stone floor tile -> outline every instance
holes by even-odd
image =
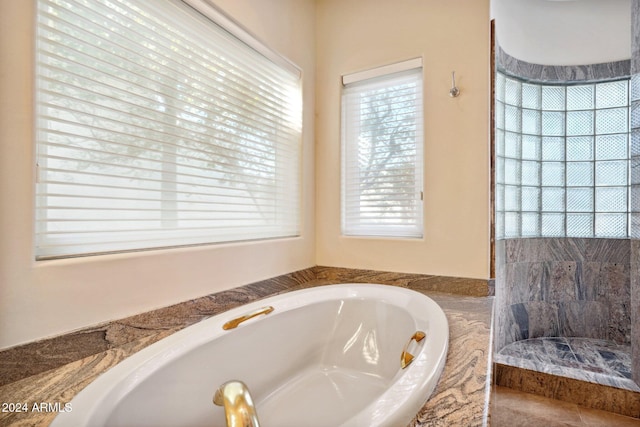
[[[491,425],[496,427],[519,426],[546,426],[551,427],[570,426],[583,427],[581,416],[576,405],[518,391],[496,385],[492,401]]]
[[[585,426],[592,427],[640,427],[640,419],[628,417],[604,411],[578,406],[578,409],[582,420]]]
[[[499,386],[494,386],[491,407],[491,427],[498,427],[634,427],[640,427],[640,419],[628,417],[604,411],[582,407],[578,405],[526,393]]]

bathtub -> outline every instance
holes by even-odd
[[[430,397],[444,368],[448,344],[448,322],[441,308],[427,296],[405,288],[371,284],[340,284],[294,291],[254,302],[206,319],[153,344],[126,359],[96,379],[71,401],[71,411],[60,413],[51,425],[55,427],[142,426],[225,426],[224,408],[213,405],[212,398],[219,385],[231,380],[240,380],[247,385],[253,398],[261,427],[406,426]],[[221,328],[228,321],[267,306],[274,307],[273,312],[254,317],[229,330]],[[404,349],[415,357],[405,369],[401,368],[401,355]],[[427,337],[418,342],[413,335],[422,330]]]

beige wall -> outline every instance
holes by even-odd
[[[318,0],[317,6],[316,155],[316,216],[316,263],[322,265],[479,278],[488,278],[489,238],[489,101],[490,36],[489,0]],[[425,192],[424,209],[425,232],[423,240],[408,240],[342,237],[340,233],[340,75],[416,57],[423,57],[424,67]],[[452,69],[456,71],[458,85],[462,92],[458,99],[448,97]]]
[[[61,261],[33,262],[33,144],[32,140],[33,0],[0,0],[0,348],[6,347],[141,312],[314,265],[314,178],[313,139],[314,135],[315,5],[312,0],[216,0],[217,4],[269,45],[300,66],[304,74],[303,200],[302,237],[262,242],[210,246],[186,249],[153,251],[124,255],[101,256]]]
[[[489,0],[319,0],[214,0],[219,6],[266,43],[302,67],[304,76],[303,201],[302,234],[299,238],[83,258],[74,260],[33,262],[33,144],[32,139],[33,1],[0,0],[0,349],[156,308],[318,264],[324,265],[481,278],[488,278],[488,206]],[[339,135],[340,75],[417,56],[424,57],[425,99],[425,240],[361,239],[340,237]],[[455,69],[462,95],[457,99],[449,99],[450,72]]]

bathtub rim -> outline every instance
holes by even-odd
[[[169,360],[173,360],[190,350],[230,332],[221,328],[226,321],[267,305],[277,305],[274,314],[303,307],[312,303],[334,300],[363,299],[375,299],[405,308],[418,323],[426,321],[435,322],[436,327],[447,332],[437,336],[435,340],[439,349],[433,369],[426,375],[413,375],[420,379],[414,388],[420,392],[409,395],[403,394],[404,400],[399,404],[397,394],[399,386],[398,377],[406,378],[410,372],[417,373],[427,365],[433,365],[432,361],[426,359],[426,346],[422,346],[415,356],[413,363],[397,373],[390,386],[381,396],[387,403],[377,408],[372,408],[379,399],[361,410],[341,426],[381,425],[395,414],[403,414],[403,424],[408,424],[433,393],[441,377],[447,357],[450,330],[447,318],[439,304],[427,295],[404,287],[371,283],[340,283],[301,289],[273,295],[215,314],[170,335],[127,357],[98,376],[71,400],[73,411],[59,414],[52,422],[52,427],[90,425],[95,423],[94,416],[102,414],[98,421],[106,420],[122,399],[143,380]],[[269,317],[260,316],[240,325],[238,329]],[[136,376],[141,380],[132,384],[130,378],[136,371],[144,374]],[[420,314],[410,310],[426,305],[429,309]],[[381,416],[373,419],[366,415],[373,411]],[[380,298],[380,290],[385,291],[384,298]]]

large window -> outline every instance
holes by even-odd
[[[291,236],[299,234],[299,164],[301,137],[301,88],[299,71],[281,58],[258,51],[213,22],[210,16],[222,14],[212,9],[198,11],[178,0],[149,1],[135,0],[37,0],[37,99],[36,144],[37,148],[36,255],[38,259],[150,248]]]
[[[498,73],[496,83],[496,233],[497,237],[612,237],[623,238],[628,236],[629,199],[629,98],[628,79],[587,84],[549,85],[523,81]]]
[[[421,237],[423,233],[422,196],[422,67],[415,68],[416,60],[398,64],[398,67],[410,69],[389,73],[384,69],[372,72],[378,76],[366,78],[368,73],[350,76],[345,81],[342,103],[342,230],[344,235],[367,236]]]

